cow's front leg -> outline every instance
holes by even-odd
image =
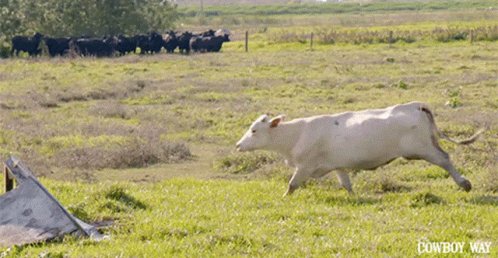
[[[297,168],[289,182],[288,189],[286,192],[283,196],[286,196],[291,194],[308,179],[310,175],[312,170],[300,168]]]
[[[337,177],[341,186],[347,190],[349,194],[353,194],[353,192],[351,182],[348,173],[344,171],[336,171]]]

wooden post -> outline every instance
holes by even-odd
[[[14,187],[14,179],[10,177],[8,168],[6,167],[8,166],[4,166],[4,178],[5,192],[11,191]]]
[[[313,50],[313,36],[314,36],[313,32],[311,32],[310,39],[310,50]]]
[[[248,52],[248,31],[246,31],[245,34],[245,52]]]
[[[389,36],[388,40],[389,44],[389,47],[392,47],[393,39],[393,31],[389,31]]]
[[[474,41],[474,36],[473,29],[471,29],[469,34],[470,40],[471,45]]]

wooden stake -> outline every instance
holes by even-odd
[[[248,31],[246,31],[245,34],[245,52],[248,52]]]
[[[314,36],[313,32],[311,32],[310,39],[310,50],[313,50],[313,36]]]

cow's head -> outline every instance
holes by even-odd
[[[266,115],[262,115],[253,122],[249,129],[237,143],[236,147],[238,151],[250,151],[258,149],[263,149],[269,145],[271,141],[271,131],[278,126],[281,121],[283,121],[284,117],[283,114],[271,119]]]
[[[42,39],[44,35],[38,32],[36,32],[33,37],[35,39]]]
[[[214,34],[214,36],[221,36],[223,37],[223,41],[225,42],[229,42],[230,40],[229,36],[230,38],[231,32],[229,30],[225,29],[221,29],[217,30]]]

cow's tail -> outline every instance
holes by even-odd
[[[467,145],[472,143],[476,141],[479,137],[485,130],[485,128],[482,128],[478,130],[475,134],[468,138],[463,140],[456,140],[451,138],[440,131],[436,125],[432,111],[431,111],[427,105],[423,104],[419,107],[422,112],[425,112],[430,122],[432,130],[433,130],[434,134],[441,138],[445,139],[451,142],[456,144]]]

